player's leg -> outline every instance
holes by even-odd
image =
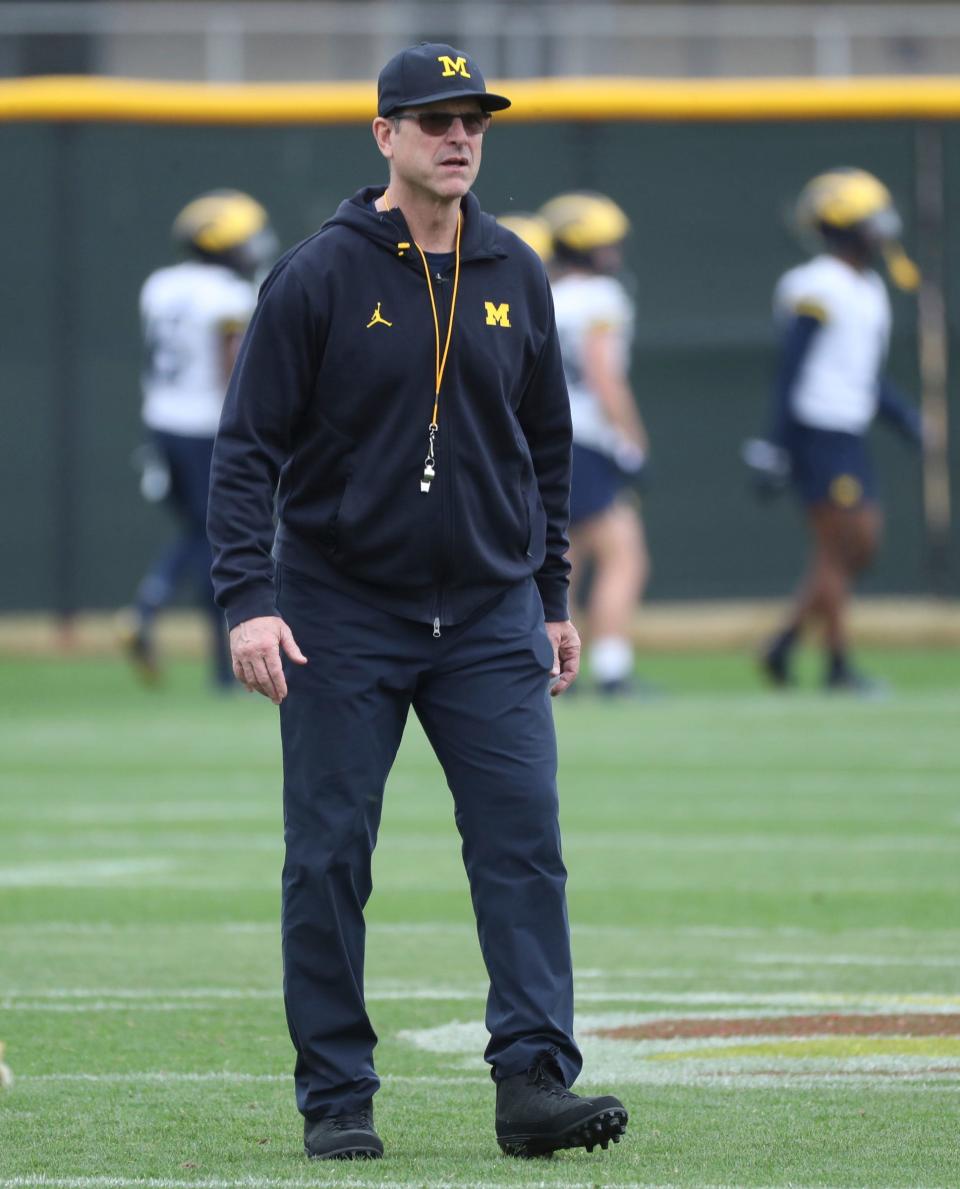
[[[785,624],[769,644],[763,658],[767,674],[775,684],[784,685],[790,681],[789,666],[792,652],[806,628],[815,621],[822,623],[825,640],[839,644],[844,629],[843,612],[847,595],[848,578],[842,550],[843,526],[837,519],[845,514],[828,503],[818,503],[806,509],[810,544],[807,564]]]
[[[636,512],[619,496],[624,478],[612,459],[594,449],[574,444],[572,460],[570,533],[571,545],[571,589],[579,591],[589,578],[583,627],[587,642],[587,655],[592,678],[602,692],[616,693],[629,691],[634,661],[630,625],[647,578],[649,564],[643,530]],[[590,574],[583,572],[589,564]]]
[[[866,690],[869,683],[854,669],[849,656],[848,625],[849,604],[855,580],[872,562],[878,548],[882,523],[879,508],[873,503],[864,502],[854,508],[840,508],[832,505],[824,506],[819,517],[822,548],[828,570],[823,586],[821,601],[826,659],[825,683],[829,688]]]
[[[822,622],[826,647],[830,656],[830,670],[843,671],[846,648],[846,615],[852,581],[873,556],[879,529],[879,519],[873,503],[874,478],[862,436],[852,434],[796,426],[791,437],[792,480],[806,512],[810,542],[808,565],[785,623],[767,645],[761,657],[766,676],[776,685],[789,684],[791,656],[806,626],[815,619]]]
[[[410,626],[282,565],[278,570],[278,607],[309,663],[303,665],[284,664],[289,693],[279,708],[283,749],[285,859],[282,883],[282,936],[285,1002],[289,1029],[297,1054],[295,1076],[298,1107],[309,1122],[365,1109],[379,1085],[372,1062],[376,1036],[366,1011],[363,990],[365,940],[364,907],[371,891],[371,860],[380,820],[384,784],[398,748],[411,697],[403,631]]]
[[[213,438],[182,438],[178,445],[178,470],[180,474],[178,508],[185,557],[184,568],[189,575],[194,589],[196,602],[208,625],[213,683],[222,688],[233,688],[234,681],[227,634],[222,612],[215,603],[213,586],[210,573],[212,558],[206,531],[207,507],[213,446]]]
[[[642,523],[634,508],[625,501],[617,500],[597,516],[581,524],[577,530],[577,537],[593,561],[594,567],[586,623],[589,639],[589,658],[591,674],[601,692],[616,693],[629,690],[634,666],[634,648],[631,636],[633,618],[649,574],[649,560]]]
[[[169,475],[169,489],[165,501],[181,527],[174,540],[157,554],[138,585],[134,607],[126,615],[121,630],[121,642],[130,660],[143,680],[153,684],[160,676],[154,637],[155,617],[173,600],[181,575],[191,567],[195,547],[190,534],[181,531],[185,516],[185,496],[188,480],[180,447],[182,440],[178,435],[154,432],[154,449],[163,459]]]
[[[847,620],[852,588],[856,579],[872,561],[879,543],[881,519],[875,496],[875,482],[865,440],[861,435],[834,433],[824,439],[824,464],[822,468],[824,497],[817,510],[818,539],[827,571],[822,602],[826,659],[825,683],[828,688],[870,692],[876,686],[856,672],[849,659]]]

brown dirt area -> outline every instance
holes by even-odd
[[[840,1035],[847,1036],[960,1036],[960,1013],[904,1013],[898,1014],[827,1014],[777,1017],[672,1019],[657,1020],[642,1025],[593,1030],[588,1034],[602,1038],[620,1040],[732,1037]]]

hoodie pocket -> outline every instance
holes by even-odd
[[[526,521],[526,537],[525,552],[527,557],[537,559],[542,562],[545,552],[546,515],[535,479],[530,478],[524,492],[524,510]]]

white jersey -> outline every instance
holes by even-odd
[[[223,335],[229,329],[242,331],[250,320],[257,300],[254,285],[224,266],[195,262],[186,262],[153,272],[141,290],[140,307],[147,357],[143,375],[143,421],[151,429],[188,436],[215,436],[225,393]]]
[[[587,337],[592,330],[601,328],[614,333],[619,366],[627,370],[634,325],[634,306],[622,284],[613,277],[574,272],[561,277],[552,285],[559,341],[570,401],[574,441],[614,457],[622,445],[622,435],[609,419],[595,393],[587,386],[584,376],[584,354]]]
[[[791,396],[791,413],[798,422],[815,428],[863,434],[876,414],[879,378],[889,345],[891,318],[889,299],[884,283],[875,271],[861,272],[834,256],[823,254],[787,272],[777,284],[774,299],[775,316],[782,324],[796,314],[814,315],[822,324],[811,342]]]

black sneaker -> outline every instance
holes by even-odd
[[[304,1146],[307,1157],[319,1159],[380,1159],[383,1155],[383,1144],[374,1127],[372,1105],[356,1112],[320,1118],[315,1120],[305,1119],[304,1128]]]
[[[793,683],[788,661],[788,655],[787,650],[773,646],[764,652],[759,659],[761,671],[768,682],[776,688],[788,688]]]
[[[528,1071],[507,1077],[497,1083],[496,1116],[496,1132],[499,1145],[505,1154],[520,1157],[547,1156],[559,1149],[585,1147],[589,1153],[596,1145],[606,1150],[610,1141],[617,1143],[626,1130],[628,1115],[622,1103],[614,1096],[582,1097],[565,1088],[559,1067],[552,1057],[545,1055],[537,1060]]]

